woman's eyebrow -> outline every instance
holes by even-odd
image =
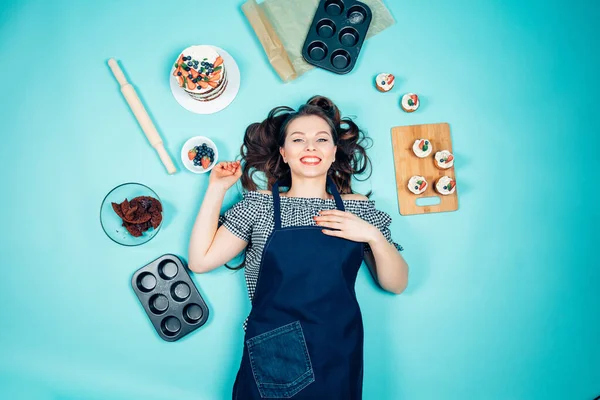
[[[320,131],[316,133],[315,136],[318,135],[323,134],[331,136],[331,134],[329,132],[325,131]],[[296,131],[292,133],[291,132],[290,136],[296,134],[303,135],[307,135],[304,132]]]

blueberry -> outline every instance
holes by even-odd
[[[381,85],[385,85],[385,81],[383,81],[382,80]]]
[[[178,72],[177,75],[180,76],[183,74],[180,72]]]
[[[418,190],[418,186],[415,186],[415,189]]]
[[[425,144],[428,145],[430,143],[427,141],[425,141]]]
[[[197,83],[197,79],[192,79],[193,84],[194,83]]]
[[[200,90],[203,88],[201,86],[197,86],[197,89]]]
[[[447,190],[447,186],[443,186],[443,189],[446,190]]]
[[[207,146],[206,143],[203,143],[202,146],[204,148],[208,147]]]
[[[190,68],[193,64],[191,62],[188,62],[187,64]]]

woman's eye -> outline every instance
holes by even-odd
[[[328,140],[324,138],[321,138],[317,141],[320,141],[327,142]]]
[[[302,141],[302,139],[294,139],[293,142],[298,142]]]

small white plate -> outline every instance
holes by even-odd
[[[220,111],[227,107],[236,97],[240,87],[240,72],[236,62],[230,54],[224,50],[215,46],[211,46],[222,56],[227,74],[228,83],[225,91],[217,98],[213,100],[205,102],[195,100],[186,93],[179,85],[176,78],[173,74],[175,69],[174,62],[170,72],[170,87],[173,95],[180,105],[189,111],[198,114],[212,114]]]
[[[193,137],[186,141],[182,148],[181,153],[181,159],[184,166],[189,170],[194,173],[199,174],[209,172],[218,162],[218,150],[214,142],[208,138],[203,136],[197,136]],[[213,162],[209,166],[209,168],[205,169],[201,166],[195,166],[192,160],[189,159],[188,154],[189,150],[190,150],[196,146],[200,146],[204,143],[206,143],[208,147],[212,148],[214,152],[214,158]]]

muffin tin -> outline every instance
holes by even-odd
[[[316,11],[314,18],[303,47],[302,55],[307,62],[338,74],[345,74],[351,71],[354,67],[372,19],[372,13],[369,7],[361,2],[350,0],[321,0]]]
[[[207,306],[187,272],[182,262],[176,255],[166,254],[153,261],[135,272],[131,281],[133,289],[160,337],[171,342],[179,339],[205,324],[208,318],[209,311]]]

